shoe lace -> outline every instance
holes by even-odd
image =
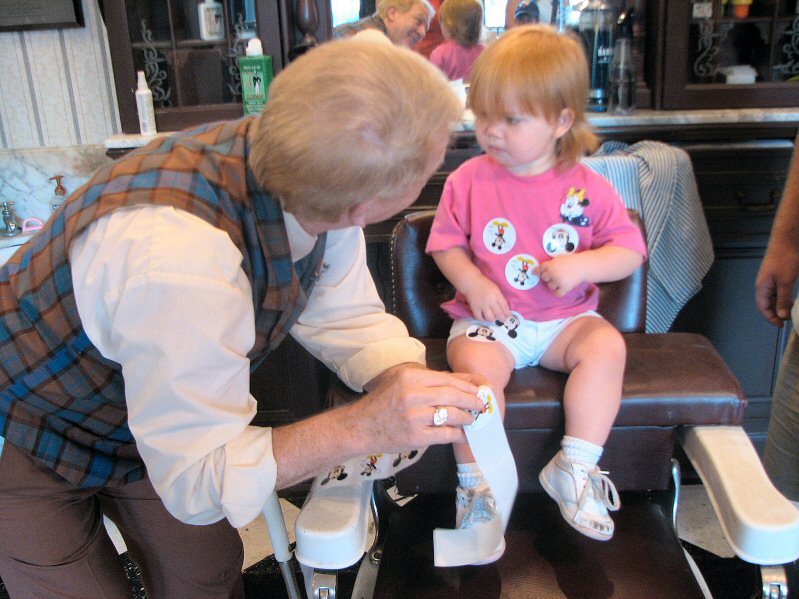
[[[614,484],[608,476],[608,472],[600,470],[597,466],[588,471],[589,484],[585,485],[578,504],[578,509],[583,509],[591,494],[598,500],[608,509],[612,511],[617,511],[620,507],[620,501],[617,490]]]
[[[462,529],[474,527],[476,524],[490,521],[499,516],[494,506],[493,499],[484,495],[479,495],[472,498],[472,503],[469,510],[464,517],[461,524]]]

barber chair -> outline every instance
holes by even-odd
[[[377,510],[370,483],[343,491],[311,494],[297,521],[297,557],[302,564],[308,597],[336,597],[335,572],[362,559],[353,597],[501,597],[609,597],[706,598],[710,595],[698,569],[676,535],[676,517],[681,479],[679,455],[689,462],[704,483],[729,544],[743,560],[763,567],[763,596],[785,599],[788,595],[784,565],[799,558],[799,511],[770,484],[748,437],[741,427],[746,402],[739,384],[707,338],[691,333],[645,334],[646,265],[625,280],[601,285],[600,312],[622,331],[628,347],[621,408],[600,461],[621,493],[621,509],[613,514],[617,532],[609,542],[591,541],[564,523],[557,506],[540,488],[537,474],[558,449],[563,430],[562,396],[566,375],[535,367],[515,371],[506,390],[505,428],[519,475],[519,492],[506,534],[507,550],[499,561],[481,567],[436,568],[433,564],[433,528],[454,526],[455,463],[450,446],[431,446],[420,461],[397,474],[393,482],[399,495],[416,497],[401,508],[383,496],[384,509]],[[434,211],[411,213],[396,225],[391,238],[391,310],[406,323],[412,335],[425,342],[429,367],[446,370],[445,344],[451,321],[439,307],[454,291],[424,250]],[[357,396],[338,382],[329,391],[331,405],[351,401]],[[379,528],[369,518],[370,511],[381,514]],[[380,528],[373,541],[367,533]]]

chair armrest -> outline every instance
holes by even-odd
[[[745,561],[760,565],[784,564],[796,560],[799,555],[799,510],[773,486],[764,469],[757,453],[745,431],[740,426],[689,426],[680,430],[679,437],[686,454],[702,480],[726,538],[737,555]]]

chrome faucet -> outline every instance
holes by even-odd
[[[5,228],[0,234],[0,236],[9,237],[15,236],[21,233],[21,230],[17,222],[13,207],[14,203],[5,201],[1,203],[2,211],[2,217]]]

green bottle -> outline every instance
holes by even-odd
[[[261,42],[257,37],[249,40],[246,49],[246,56],[239,57],[238,61],[241,79],[243,110],[245,115],[253,115],[260,114],[267,102],[269,87],[273,78],[273,66],[271,56],[264,56]]]

